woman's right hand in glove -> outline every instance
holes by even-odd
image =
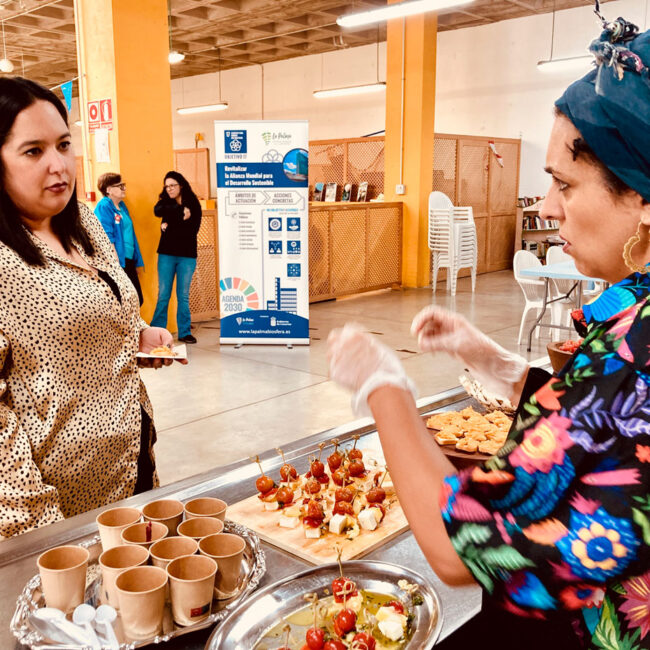
[[[461,315],[435,306],[428,306],[421,310],[412,321],[411,332],[417,337],[419,346],[424,352],[445,352],[461,360],[474,376],[486,388],[497,396],[509,398],[512,403],[517,404],[528,370],[528,361],[519,355],[510,352],[495,342],[475,327]]]

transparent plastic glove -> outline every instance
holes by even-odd
[[[333,330],[328,339],[329,374],[332,379],[342,386],[353,392],[352,407],[356,416],[370,416],[371,412],[367,402],[369,395],[380,386],[391,385],[410,391],[416,397],[415,385],[407,376],[401,363],[393,351],[360,329],[358,325],[348,324],[341,329]]]
[[[413,320],[411,328],[412,335],[417,336],[419,347],[424,351],[433,352],[445,352],[460,360],[480,383],[488,390],[498,396],[507,397],[514,404],[518,403],[520,394],[516,386],[524,377],[528,369],[528,363],[526,359],[503,348],[471,324],[462,315],[434,306],[428,306],[421,310]]]

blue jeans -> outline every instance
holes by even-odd
[[[167,324],[168,305],[171,295],[174,279],[176,275],[177,313],[178,337],[182,338],[191,334],[191,317],[189,303],[190,288],[192,277],[196,267],[196,259],[192,258],[159,254],[158,259],[158,277],[159,285],[157,302],[151,326],[165,328]]]

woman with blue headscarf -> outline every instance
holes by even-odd
[[[451,585],[478,583],[484,590],[482,613],[442,644],[447,647],[592,648],[633,650],[650,647],[650,276],[650,32],[639,35],[636,27],[620,19],[604,25],[601,37],[592,44],[597,66],[586,76],[570,86],[556,104],[556,117],[548,146],[546,170],[553,179],[540,216],[559,220],[564,247],[584,274],[605,279],[612,286],[585,308],[576,324],[585,341],[556,378],[528,366],[526,360],[499,347],[459,315],[429,306],[414,318],[413,330],[423,351],[447,352],[459,359],[492,391],[508,397],[520,406],[505,446],[484,465],[456,472],[427,431],[415,407],[410,382],[394,352],[351,325],[332,333],[329,344],[330,375],[355,394],[353,402],[359,413],[373,413],[396,490],[421,549],[440,578]]]

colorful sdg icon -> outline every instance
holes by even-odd
[[[247,280],[237,277],[228,277],[220,279],[221,300],[222,304],[226,307],[225,311],[235,312],[253,310],[259,309],[259,297],[255,289]]]

